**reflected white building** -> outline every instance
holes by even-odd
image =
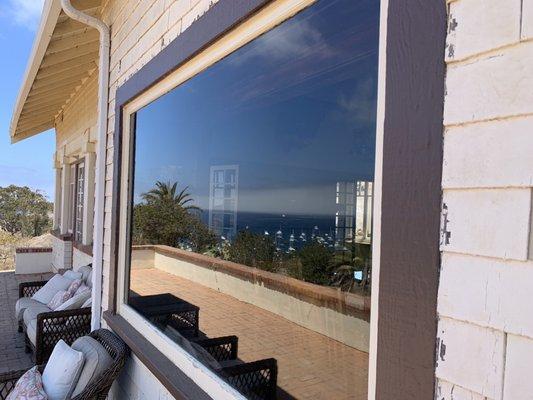
[[[210,167],[210,184],[209,207],[209,228],[219,236],[223,236],[230,241],[235,238],[237,231],[238,190],[239,172],[239,165],[220,165]]]
[[[356,196],[355,235],[355,242],[371,244],[373,215],[373,182],[358,181],[356,184]]]
[[[361,181],[355,181],[353,182],[337,182],[336,187],[336,203],[337,209],[335,223],[335,247],[342,251],[345,244],[351,242],[371,244],[372,230],[373,198],[373,182]]]

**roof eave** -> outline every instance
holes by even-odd
[[[35,79],[51,39],[61,11],[60,0],[46,0],[43,7],[43,11],[39,27],[34,42],[32,50],[24,76],[21,87],[18,94],[14,109],[10,126],[10,133],[11,143],[15,143],[53,127],[53,126],[16,135],[17,127],[22,110]]]

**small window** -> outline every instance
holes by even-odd
[[[84,211],[85,169],[85,164],[86,163],[82,162],[77,165],[76,193],[75,212],[75,241],[81,243],[83,240],[83,226],[84,222],[83,217]]]
[[[320,0],[171,90],[133,110],[128,108],[124,118],[132,128],[126,131],[126,162],[123,183],[121,229],[124,287],[120,307],[173,344],[169,348],[181,348],[250,399],[277,398],[366,398],[368,366],[373,195],[375,159],[379,21],[379,0]]]
[[[75,206],[76,202],[77,173],[77,164],[71,164],[70,167],[70,177],[68,191],[69,195],[68,224],[68,230],[69,234],[73,234],[75,225],[75,214],[76,210]]]
[[[85,161],[70,165],[69,199],[70,201],[68,213],[68,232],[72,234],[75,241],[81,243],[83,239],[83,226],[84,222],[83,218],[84,210],[85,180]]]

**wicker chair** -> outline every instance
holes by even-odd
[[[26,352],[33,352],[33,359],[35,363],[39,365],[45,363],[50,356],[55,346],[59,340],[64,340],[69,346],[78,338],[89,334],[91,327],[91,307],[72,310],[56,311],[45,312],[38,315],[36,321],[34,342],[31,340],[28,334],[28,329],[23,320],[19,321],[19,332],[25,332]],[[21,283],[19,286],[19,298],[33,296],[47,281],[35,282]]]
[[[215,372],[241,393],[248,399],[253,400],[275,400],[277,389],[277,374],[278,372],[276,359],[271,358],[245,363],[238,360],[238,338],[235,336],[228,336],[218,338],[194,340],[195,343],[203,347],[216,361],[220,363],[222,368]]]
[[[277,396],[277,380],[278,368],[276,359],[270,358],[247,363],[238,359],[238,337],[233,335],[213,338],[207,338],[205,334],[201,333],[197,336],[185,336],[190,330],[188,324],[184,326],[181,318],[168,318],[170,319],[152,321],[157,327],[168,335],[172,340],[195,356],[201,362],[210,368],[217,374],[250,400],[275,400]],[[196,351],[200,347],[203,351]],[[209,360],[215,360],[214,364]],[[207,357],[203,355],[208,352]]]
[[[87,386],[84,391],[71,400],[102,400],[106,399],[109,391],[112,384],[119,374],[124,365],[128,350],[124,342],[108,330],[101,329],[92,332],[88,335],[98,341],[105,348],[112,358],[113,362],[109,368],[101,375],[99,379]],[[27,370],[19,371],[0,374],[0,400],[5,400],[10,392],[14,387],[17,381]],[[44,364],[39,367],[41,372],[44,370]]]

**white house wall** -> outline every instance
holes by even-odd
[[[486,400],[524,400],[533,398],[533,381],[526,376],[533,363],[533,306],[531,300],[531,288],[533,284],[533,263],[531,255],[531,225],[533,170],[533,0],[458,0],[449,3],[449,26],[446,54],[447,70],[444,121],[443,207],[442,265],[438,302],[439,324],[436,375],[438,379],[436,399],[440,400],[463,399]]]
[[[79,86],[62,111],[56,118],[56,155],[55,166],[59,171],[66,163],[75,162],[78,158],[87,157],[87,150],[91,151],[96,143],[97,96],[98,86],[97,71],[94,72]],[[78,250],[73,249],[72,242],[53,237],[53,265],[56,270],[63,269],[75,268],[92,262],[92,257]],[[86,170],[86,192],[84,222],[91,221],[85,224],[85,232],[90,234],[84,238],[84,244],[92,244],[92,229],[87,229],[92,223],[92,212],[94,201],[88,201],[90,196],[94,199],[94,162],[89,164],[86,159],[86,167],[92,170]],[[72,207],[70,203],[70,195],[66,193],[62,195],[56,193],[54,213],[67,214]],[[55,224],[61,219],[64,226],[66,226],[66,217],[55,214],[54,218]],[[56,184],[56,190],[63,190],[64,182]],[[57,172],[56,179],[61,177],[61,173]]]

